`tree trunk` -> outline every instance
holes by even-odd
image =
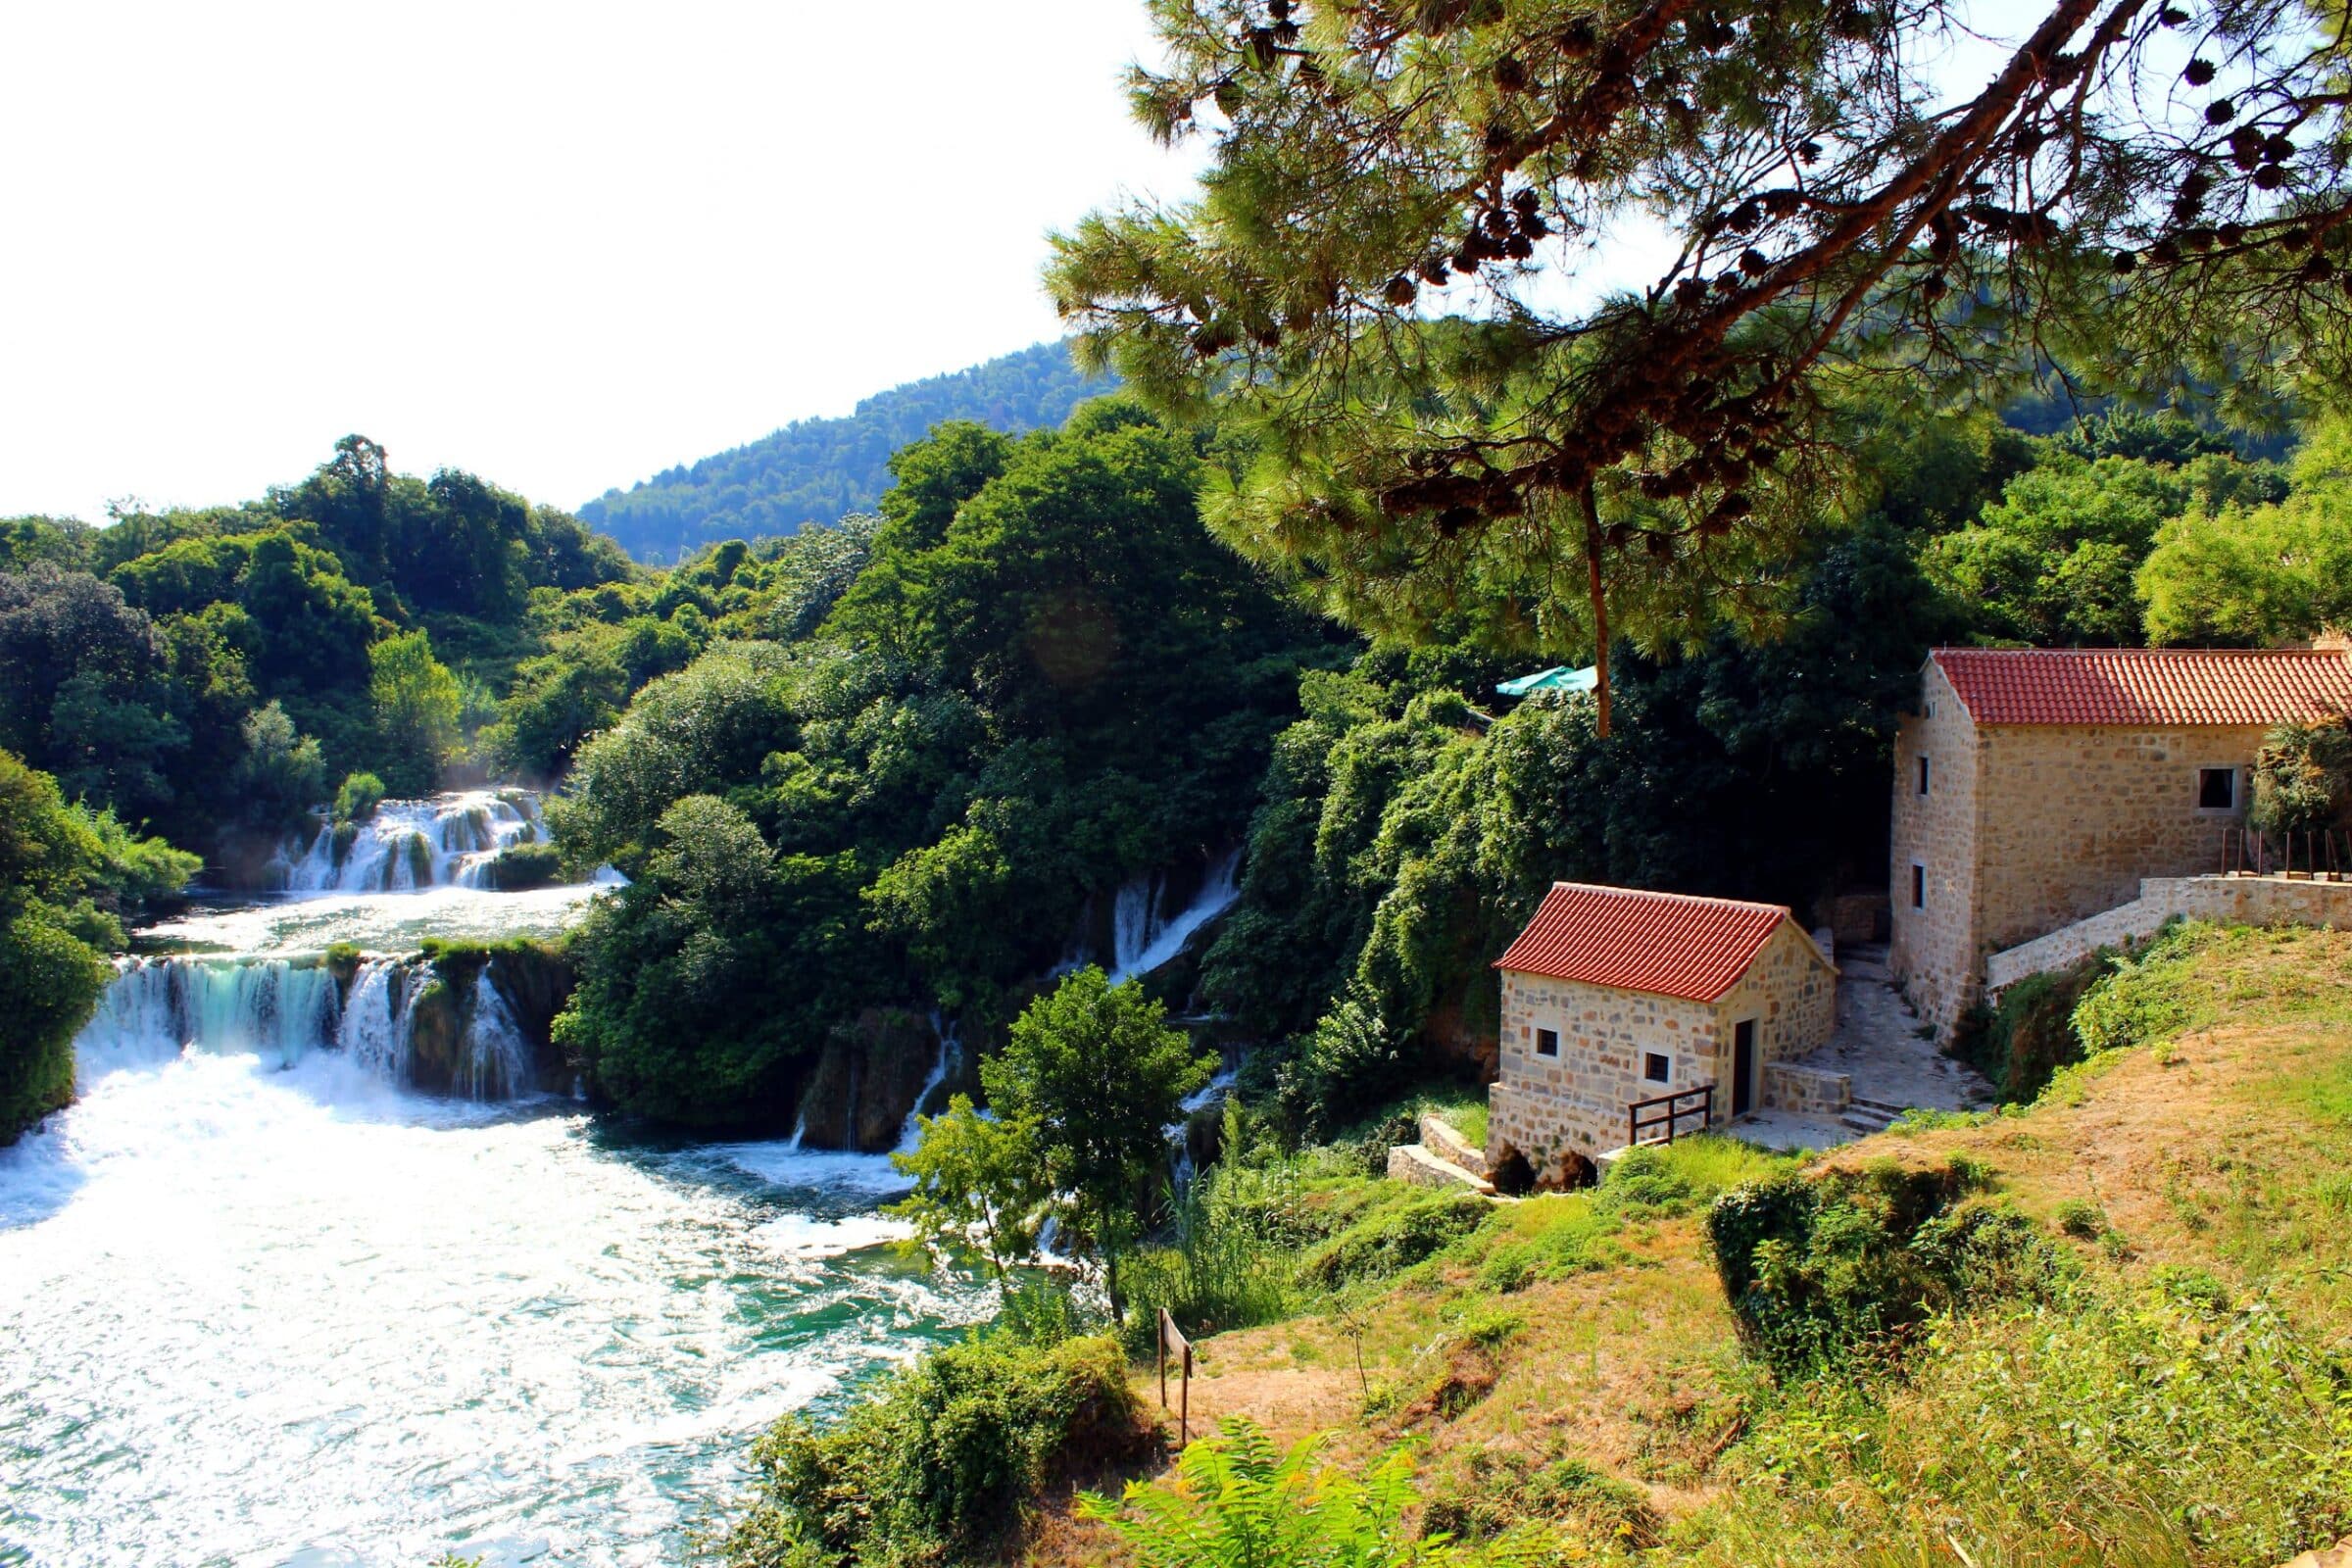
[[[1115,1325],[1123,1328],[1124,1320],[1123,1302],[1118,1285],[1117,1250],[1115,1247],[1105,1247],[1106,1288]]]
[[[1593,481],[1588,476],[1580,491],[1584,520],[1590,602],[1593,624],[1598,736],[1605,739],[1611,734],[1612,697],[1609,627],[1602,568],[1603,541]]]

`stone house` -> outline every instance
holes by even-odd
[[[2243,825],[2252,763],[2270,727],[2352,708],[2352,658],[2337,648],[2258,651],[1938,649],[1924,665],[1919,709],[1898,721],[1891,835],[1891,971],[1907,998],[1943,1040],[1984,992],[1986,956],[2138,899],[2141,879],[2217,873],[2224,868],[2226,830]]]
[[[1806,1109],[1813,1075],[1790,1064],[1828,1042],[1836,1021],[1836,967],[1783,906],[1558,882],[1495,967],[1502,973],[1498,1076],[1491,1090],[1487,1164],[1496,1171],[1515,1153],[1544,1184],[1574,1185],[1596,1156],[1628,1144],[1631,1106],[1678,1095],[1676,1133],[1697,1132],[1703,1087],[1706,1120],[1717,1127],[1763,1105]],[[1660,1124],[1642,1131],[1643,1142],[1667,1133]]]

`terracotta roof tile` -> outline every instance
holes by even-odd
[[[1496,968],[1709,1003],[1730,991],[1789,911],[1781,906],[1565,882],[1554,884],[1532,920],[1496,964]]]
[[[1980,724],[2041,725],[2265,725],[2352,708],[2352,658],[2337,650],[2029,650],[1936,649],[1930,658],[1943,670],[1973,719]]]

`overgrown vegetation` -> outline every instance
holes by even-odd
[[[1141,1456],[1149,1444],[1120,1351],[1108,1339],[1079,1338],[1037,1345],[999,1331],[941,1348],[893,1378],[837,1425],[821,1432],[801,1417],[786,1417],[753,1447],[757,1497],[723,1543],[730,1568],[833,1568],[967,1561],[998,1546],[1054,1487]]]

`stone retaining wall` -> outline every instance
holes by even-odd
[[[2167,920],[2177,917],[2257,925],[2287,924],[2352,928],[2352,882],[2325,882],[2270,877],[2192,876],[2143,878],[2139,898],[2019,946],[1990,955],[1986,961],[1987,988],[1996,992],[2031,975],[2066,967],[2101,950],[2153,935]]]
[[[1775,1061],[1764,1064],[1762,1101],[1765,1107],[1802,1115],[1834,1117],[1845,1111],[1851,1103],[1851,1075],[1790,1061]]]

